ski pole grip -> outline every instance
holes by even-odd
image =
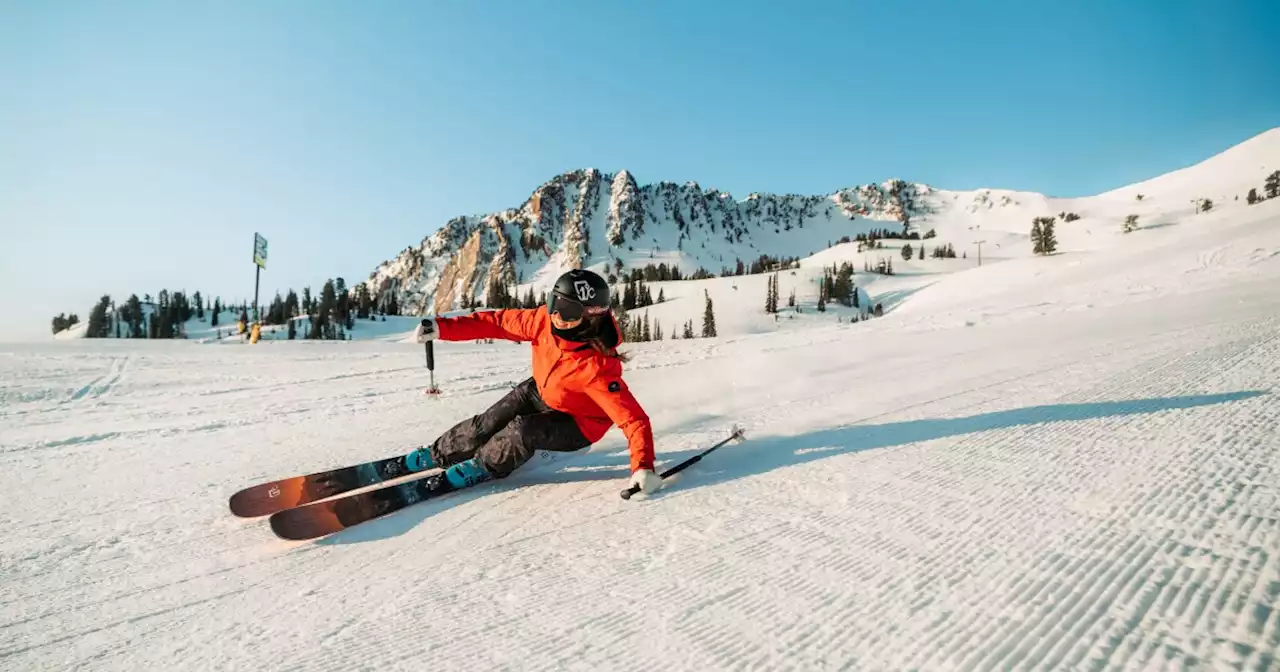
[[[434,370],[434,355],[433,342],[429,341],[425,344],[426,354],[426,362],[429,370]]]

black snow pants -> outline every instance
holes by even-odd
[[[568,452],[579,450],[590,445],[571,415],[548,407],[542,399],[532,377],[522,383],[484,412],[459,423],[440,436],[430,447],[430,453],[436,465],[445,468],[474,457],[495,478],[505,478],[531,458],[537,450]]]

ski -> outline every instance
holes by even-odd
[[[270,516],[270,526],[278,537],[288,540],[308,540],[328,535],[389,514],[425,500],[455,490],[441,472],[423,478],[334,499],[279,511]]]
[[[290,540],[305,540],[325,536],[403,509],[417,503],[458,489],[446,479],[444,470],[421,478],[384,486],[367,491],[278,511],[270,517],[270,526],[278,537]],[[540,451],[540,463],[527,466],[532,472],[556,463],[560,457],[570,454]]]
[[[423,448],[410,453],[329,470],[262,483],[241,490],[230,497],[229,505],[233,514],[239,517],[258,517],[314,502],[364,487],[377,484],[423,470],[417,467],[424,462]]]

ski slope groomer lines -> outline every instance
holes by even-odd
[[[281,542],[262,519],[232,518],[226,500],[245,484],[397,454],[421,444],[504,394],[503,385],[528,376],[528,347],[474,344],[437,350],[438,398],[420,394],[427,378],[421,346],[392,343],[224,347],[82,342],[14,349],[0,359],[0,380],[22,380],[23,415],[0,414],[0,491],[7,493],[0,544],[0,669],[280,669],[620,669],[637,664],[665,669],[1268,669],[1280,642],[1280,515],[1280,394],[1280,299],[1259,266],[1210,290],[1164,295],[1086,310],[1027,314],[971,327],[916,328],[899,318],[632,346],[627,381],[654,420],[659,471],[713,444],[734,421],[745,425],[748,440],[718,449],[651,497],[618,498],[628,473],[624,438],[615,431],[594,449],[396,512],[312,542]],[[110,393],[91,403],[65,404],[70,393],[107,374],[125,352],[130,361]]]
[[[1221,345],[1171,357],[1167,367],[1135,367],[1093,384],[1081,385],[1066,398],[1090,400],[1028,409],[1025,431],[1005,430],[973,436],[953,445],[955,467],[989,477],[989,487],[950,487],[946,491],[963,494],[961,512],[989,509],[1006,520],[986,525],[982,562],[971,565],[975,579],[947,586],[940,624],[927,632],[937,643],[904,663],[907,667],[1042,668],[1143,667],[1163,661],[1180,667],[1207,660],[1241,662],[1249,669],[1265,668],[1275,651],[1275,594],[1267,593],[1278,577],[1269,559],[1277,552],[1275,506],[1280,446],[1273,432],[1261,427],[1280,423],[1280,413],[1268,388],[1277,373],[1275,333],[1259,328]],[[1010,470],[1025,477],[1010,481]]]

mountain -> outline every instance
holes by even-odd
[[[678,268],[687,276],[701,270],[714,275],[761,258],[809,257],[843,239],[871,232],[937,234],[933,244],[950,244],[995,259],[1030,255],[1029,235],[1033,218],[1059,215],[1060,250],[1089,249],[1107,240],[1094,234],[1095,228],[1119,230],[1118,206],[1147,220],[1193,213],[1205,197],[1220,205],[1244,205],[1243,197],[1251,187],[1261,190],[1266,176],[1280,167],[1280,129],[1272,129],[1193,166],[1092,197],[1061,199],[1037,193],[994,189],[952,191],[896,179],[815,195],[750,193],[745,199],[692,182],[640,184],[629,170],[610,174],[592,168],[564,173],[537,187],[521,205],[491,214],[456,217],[416,245],[378,266],[364,283],[384,303],[394,294],[405,314],[451,311],[484,300],[495,281],[517,295],[545,291],[562,271],[583,266],[610,275],[652,264]]]

